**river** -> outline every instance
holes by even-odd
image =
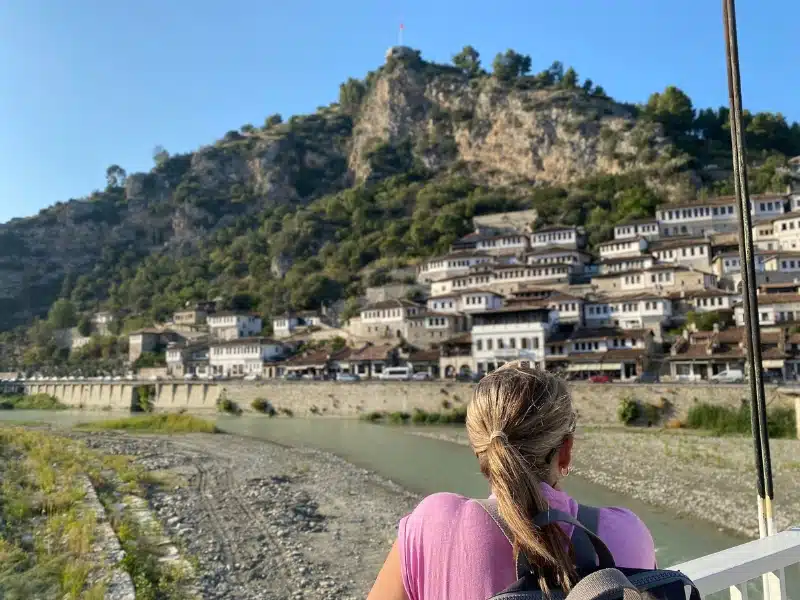
[[[354,420],[336,419],[270,419],[258,416],[244,417],[218,416],[217,424],[223,431],[287,445],[312,447],[333,453],[358,466],[371,470],[420,495],[441,491],[450,491],[473,497],[485,496],[488,491],[486,481],[478,470],[476,461],[469,448],[445,441],[412,435],[413,428],[375,425]],[[636,512],[650,528],[656,543],[659,565],[674,564],[742,543],[744,539],[721,531],[717,527],[701,521],[679,517],[572,476],[565,481],[565,489],[584,504],[600,506],[624,506]],[[109,418],[109,413],[69,411],[59,412],[37,411],[1,411],[0,419],[23,422],[39,421],[67,427],[82,421]]]

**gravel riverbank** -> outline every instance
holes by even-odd
[[[714,437],[681,430],[598,428],[579,428],[574,447],[574,475],[652,505],[666,508],[678,514],[709,521],[723,528],[751,537],[757,537],[758,531],[754,508],[756,499],[754,462],[751,438],[737,436]],[[772,464],[776,496],[775,501],[776,523],[780,530],[800,523],[800,440],[775,439],[770,442]],[[432,437],[466,445],[468,441],[465,430],[455,429],[449,432],[413,432],[417,435]]]
[[[197,434],[169,437],[111,433],[71,434],[103,453],[130,455],[147,470],[169,472],[176,487],[155,493],[149,502],[167,534],[188,554],[194,557],[200,598],[265,599],[306,598],[340,600],[365,597],[396,534],[396,522],[416,504],[418,498],[394,484],[331,455],[313,450],[290,448],[234,436]]]

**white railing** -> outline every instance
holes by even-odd
[[[693,581],[703,597],[720,591],[729,590],[731,600],[748,600],[748,583],[761,577],[764,600],[789,600],[786,589],[785,567],[800,564],[800,527],[795,527],[772,536],[756,540],[670,567],[670,569],[681,571]]]

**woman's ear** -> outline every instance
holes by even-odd
[[[569,434],[564,440],[559,450],[558,457],[558,465],[559,469],[568,468],[571,463],[572,457],[572,452],[574,437]]]

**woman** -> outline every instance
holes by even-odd
[[[477,386],[467,412],[466,425],[470,442],[502,516],[514,541],[513,546],[480,503],[452,493],[439,493],[426,497],[411,514],[400,520],[398,536],[367,600],[485,600],[515,582],[515,557],[521,552],[539,570],[541,583],[550,582],[568,591],[575,579],[575,569],[570,558],[568,539],[574,527],[567,525],[550,525],[540,529],[531,525],[536,514],[550,507],[577,516],[578,503],[561,490],[560,483],[570,472],[576,416],[570,395],[562,381],[547,372],[528,368],[528,363],[510,363],[483,378]],[[605,542],[619,567],[655,568],[655,550],[650,532],[637,516],[625,508],[600,508],[596,534]]]

